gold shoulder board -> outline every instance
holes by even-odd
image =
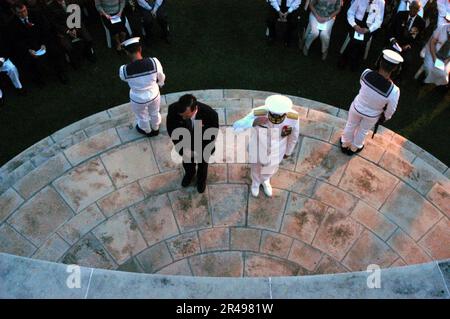
[[[257,109],[253,111],[253,114],[256,116],[264,116],[268,114],[268,111],[265,109]]]
[[[297,113],[289,112],[287,114],[287,118],[297,120],[299,117]]]

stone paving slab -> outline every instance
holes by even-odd
[[[200,230],[198,234],[200,242],[202,252],[214,251],[223,250],[228,250],[230,245],[230,232],[229,228],[223,227],[217,227],[213,228]]]
[[[390,246],[397,254],[401,256],[404,261],[408,264],[424,263],[430,261],[431,259],[424,251],[415,241],[399,228],[391,237],[387,242]]]
[[[293,242],[293,239],[285,235],[267,231],[263,231],[262,235],[260,251],[265,254],[272,255],[282,258],[287,259]]]
[[[261,230],[249,228],[239,227],[231,227],[230,230],[230,237],[231,235],[230,244],[230,248],[233,250],[247,251],[251,251],[258,252],[260,244],[261,238]]]
[[[22,236],[9,225],[6,223],[0,225],[0,252],[7,253],[16,255],[29,257],[36,251],[36,247],[26,239]]]
[[[358,199],[344,191],[343,191],[338,188],[326,183],[322,182],[317,182],[312,197],[324,203],[329,206],[341,211],[345,213],[350,213],[352,209],[355,205]]]
[[[251,196],[249,197],[248,212],[247,225],[251,227],[271,230],[276,231],[280,229],[289,192],[277,189],[273,189],[273,195],[271,198],[267,197],[262,194],[257,198]]]
[[[161,242],[145,250],[138,255],[137,258],[145,273],[154,273],[158,270],[172,263],[173,261],[167,246],[165,242]]]
[[[176,169],[179,165],[172,159],[172,154],[173,144],[170,138],[166,133],[162,133],[162,134],[150,139],[156,162],[159,168],[160,172],[164,172]]]
[[[283,169],[279,169],[278,171],[271,180],[271,183],[274,188],[282,189],[307,196],[312,196],[315,187],[316,179],[312,177],[307,175],[294,172]]]
[[[71,168],[71,164],[67,160],[62,152],[53,157],[46,162],[37,168],[15,183],[14,188],[26,199],[30,198],[32,195],[44,187],[58,177],[67,171]]]
[[[73,216],[73,214],[71,210],[55,190],[49,187],[46,187],[28,201],[9,218],[8,222],[23,235],[38,247],[42,245],[47,238],[52,234],[63,224]]]
[[[380,237],[384,241],[388,239],[394,232],[398,227],[397,225],[392,222],[388,219],[382,214],[362,201],[359,201],[356,206],[351,213],[351,217],[358,222],[363,225],[370,230]]]
[[[109,217],[118,212],[144,199],[144,194],[141,189],[139,183],[135,182],[109,194],[98,201],[98,205],[101,210],[105,216]]]
[[[146,241],[150,246],[167,238],[177,235],[179,232],[168,197],[166,194],[150,197],[143,202],[138,204],[130,209],[130,211],[136,222]]]
[[[27,161],[21,165],[17,168],[10,172],[6,172],[0,173],[0,194],[7,190],[9,187],[13,185],[19,180],[28,174],[35,169],[35,166],[30,162],[32,161]]]
[[[56,180],[53,184],[56,189],[75,212],[79,212],[115,189],[100,159],[97,158],[78,166],[71,171]]]
[[[323,254],[318,250],[309,245],[308,245],[297,240],[294,240],[289,255],[288,259],[298,264],[309,271],[314,271],[322,258]]]
[[[216,252],[214,253],[209,253],[197,256],[190,257],[190,262],[192,270],[194,276],[219,277],[243,277],[243,260],[241,252]]]
[[[171,264],[165,267],[156,273],[163,275],[184,276],[191,276],[193,275],[189,265],[187,259],[183,259],[179,261]]]
[[[198,234],[195,232],[188,233],[182,234],[174,238],[168,240],[167,243],[172,256],[174,260],[178,260],[187,257],[197,254],[201,253],[200,243],[198,238]]]
[[[449,219],[450,217],[450,190],[449,188],[445,188],[439,184],[438,183],[433,186],[433,187],[427,195],[427,197],[431,202],[433,204],[438,208],[445,214],[446,214]]]
[[[116,270],[119,271],[124,272],[143,273],[142,267],[140,265],[137,261],[136,257],[132,258],[131,258],[119,266]]]
[[[337,212],[331,212],[327,215],[322,224],[319,228],[312,244],[313,247],[317,248],[338,260],[342,260],[355,242],[361,235],[364,229],[364,227],[357,223],[352,219],[344,214]]]
[[[222,97],[227,98],[247,98],[260,99],[264,99],[271,95],[276,94],[278,93],[276,93],[263,91],[250,90],[234,89],[225,89],[224,91],[223,89],[224,96]]]
[[[287,204],[283,221],[281,232],[304,242],[310,244],[313,240],[317,231],[328,211],[328,207],[322,203],[312,199],[291,193]]]
[[[134,114],[128,112],[111,118],[99,123],[97,123],[84,129],[85,132],[87,136],[91,137],[98,134],[108,130],[113,129],[118,126],[126,124],[133,123],[134,119]]]
[[[250,166],[247,164],[228,164],[228,182],[233,184],[240,183],[250,184],[251,182]]]
[[[338,148],[327,143],[309,138],[304,138],[301,147],[297,162],[296,171],[302,174],[307,174],[314,177],[328,181],[330,184],[337,185],[343,174],[349,159],[349,157],[341,152]]]
[[[70,248],[70,249],[62,258],[62,263],[67,264],[74,264],[82,266],[89,267],[108,269],[112,269],[116,268],[116,265],[112,258],[109,255],[99,240],[89,233],[78,242]]]
[[[297,275],[298,270],[299,266],[294,263],[281,259],[273,257],[257,255],[249,253],[245,253],[245,264],[244,277],[256,277],[289,276],[293,276]]]
[[[92,157],[122,143],[115,129],[112,128],[92,136],[83,141],[79,143],[74,145],[68,149],[63,152],[72,165],[76,165],[82,162],[87,159]]]
[[[186,91],[174,93],[166,94],[165,97],[167,106],[177,101],[183,95],[188,94],[192,94],[196,97],[198,101],[208,103],[205,101],[210,100],[215,100],[224,98],[224,91],[221,89],[215,89],[211,90],[202,90]]]
[[[151,196],[170,192],[181,188],[182,175],[180,169],[171,171],[155,175],[145,178],[141,179],[138,181],[146,197],[147,196]]]
[[[122,147],[110,151],[102,155],[101,158],[113,182],[117,187],[121,187],[132,182],[145,177],[159,173],[159,171],[150,144],[148,140],[141,140],[136,142],[130,143]]]
[[[216,226],[240,226],[245,224],[245,213],[247,209],[248,194],[248,190],[247,186],[241,185],[210,185],[209,187],[208,185],[213,225]]]
[[[7,190],[7,191],[0,195],[0,224],[5,220],[7,219],[9,215],[19,207],[24,201],[23,198],[13,189],[11,188]]]
[[[106,111],[103,111],[90,116],[72,124],[67,126],[51,135],[51,138],[56,142],[58,142],[78,131],[82,130],[95,124],[109,119],[110,117]]]
[[[363,271],[367,270],[368,266],[374,264],[382,268],[387,268],[399,257],[386,243],[370,232],[366,230],[352,247],[342,262],[345,266],[353,271]]]
[[[401,182],[392,193],[386,202],[380,210],[387,218],[394,222],[414,239],[418,240],[437,222],[444,216],[432,205],[421,196],[413,189],[409,186]]]
[[[58,230],[58,234],[67,242],[72,245],[103,221],[105,220],[105,216],[101,212],[96,204],[92,204],[80,213],[73,217],[62,226]]]
[[[304,119],[300,118],[300,135],[310,137],[324,141],[328,141],[331,137],[334,128],[333,126],[323,122],[319,122],[315,120],[309,119]]]
[[[420,244],[428,253],[432,257],[437,260],[442,260],[450,258],[450,220],[444,217],[420,240]]]
[[[330,256],[324,255],[322,259],[320,261],[314,273],[317,274],[331,274],[344,273],[350,271],[346,268],[339,262]]]
[[[211,216],[209,210],[208,196],[206,192],[202,194],[198,194],[196,188],[189,188],[169,193],[169,197],[173,210],[174,215],[181,232],[186,232],[191,230],[209,227],[212,225]]]
[[[384,203],[398,182],[398,179],[375,165],[359,157],[355,157],[350,161],[343,177],[339,184],[340,188],[356,196],[377,209]]]
[[[50,261],[58,261],[70,247],[69,244],[64,241],[58,234],[55,234],[49,238],[35,253],[32,258],[45,260]]]
[[[137,254],[146,248],[148,246],[138,228],[137,224],[126,209],[122,212],[115,215],[98,226],[93,231],[94,235],[99,239],[118,264],[121,264],[129,258]]]

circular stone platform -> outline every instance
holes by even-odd
[[[33,258],[91,267],[151,273],[202,276],[287,276],[344,272],[365,270],[370,263],[385,268],[450,258],[450,171],[447,166],[414,144],[384,127],[373,140],[369,138],[365,149],[357,156],[349,157],[341,153],[337,145],[347,114],[345,110],[297,97],[291,97],[301,117],[301,136],[293,158],[283,163],[277,175],[272,180],[275,196],[268,200],[262,193],[258,199],[249,196],[249,170],[246,164],[214,164],[210,166],[207,191],[200,196],[194,186],[183,190],[180,185],[182,174],[179,166],[170,160],[171,142],[163,126],[160,136],[148,139],[135,132],[129,105],[125,104],[91,116],[59,131],[29,148],[0,169],[0,251]],[[262,105],[265,97],[274,93],[243,90],[206,90],[190,92],[218,111],[223,129],[250,111],[252,107]],[[167,112],[167,105],[177,100],[182,92],[162,96],[163,113]]]

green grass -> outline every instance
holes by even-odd
[[[212,1],[196,0],[168,1],[173,37],[170,47],[158,40],[152,48],[146,48],[144,54],[158,57],[162,62],[167,78],[163,93],[198,89],[233,88],[265,90],[300,96],[348,109],[359,88],[359,73],[338,70],[336,64],[338,56],[337,52],[345,35],[343,14],[339,17],[333,33],[329,57],[325,64],[320,60],[318,39],[313,45],[309,57],[304,58],[296,47],[284,48],[280,43],[268,48],[265,43],[265,3],[261,0],[216,0]],[[100,25],[94,25],[89,28],[97,41],[96,48],[99,60],[94,67],[86,63],[81,70],[70,72],[71,84],[67,86],[60,85],[51,75],[45,88],[30,87],[26,97],[16,97],[10,89],[6,91],[9,103],[0,110],[0,165],[41,139],[70,124],[90,115],[128,101],[128,86],[118,79],[118,67],[126,61],[126,57],[117,55],[114,51],[106,48],[103,30]],[[411,140],[449,165],[450,155],[447,148],[450,134],[450,96],[437,93],[429,86],[421,86],[411,79],[401,87],[401,95],[398,109],[392,120],[385,125]],[[380,50],[380,40],[372,46],[368,62],[373,62]]]

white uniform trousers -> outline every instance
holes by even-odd
[[[350,144],[355,147],[359,148],[363,147],[365,138],[369,131],[375,124],[378,120],[379,117],[369,117],[361,114],[355,110],[353,103],[349,111],[348,117],[344,131],[342,136],[342,140],[343,144]]]
[[[130,102],[133,113],[134,112],[138,126],[147,133],[150,133],[152,129],[154,130],[158,130],[161,122],[160,105],[160,95],[159,95],[151,101],[146,103],[138,103],[131,101]]]
[[[331,34],[335,19],[332,19],[324,23],[326,27],[326,30],[320,31],[318,28],[319,23],[314,15],[314,14],[310,13],[309,19],[309,23],[305,33],[305,46],[308,51],[312,43],[319,35],[322,43],[322,54],[328,50],[330,41]]]
[[[0,72],[4,72],[8,75],[16,89],[22,89],[22,85],[19,78],[19,74],[18,70],[14,64],[8,59],[7,59],[0,68]],[[0,99],[2,96],[2,92],[0,88]]]
[[[262,164],[256,163],[252,163],[251,166],[251,174],[252,182],[254,183],[261,184],[267,181],[278,171],[279,165],[279,164],[268,166],[263,166]]]

